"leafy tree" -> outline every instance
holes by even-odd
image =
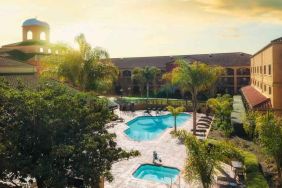
[[[56,55],[56,54],[43,58],[42,63],[43,71],[44,75],[50,76],[62,81],[67,82],[74,86],[79,88],[84,91],[90,91],[103,92],[108,90],[112,88],[113,82],[117,79],[118,75],[118,71],[117,67],[112,64],[108,53],[104,50],[98,47],[94,48],[87,42],[84,35],[80,33],[75,39],[75,40],[79,47],[79,51],[66,46],[66,53],[61,55]]]
[[[260,115],[257,119],[257,123],[259,136],[259,140],[266,153],[274,159],[278,173],[279,185],[280,187],[282,184],[282,119],[276,116],[275,116],[273,112],[267,112],[266,114],[262,115]]]
[[[137,67],[133,69],[132,74],[132,78],[133,82],[136,82],[138,84],[141,96],[142,98],[143,96],[144,89],[146,82],[146,81],[144,77],[143,76],[143,69],[138,67]]]
[[[254,111],[249,111],[248,113],[247,111],[246,117],[244,119],[243,123],[243,127],[248,136],[252,139],[256,138],[257,137],[256,124],[256,120],[259,114],[258,112]]]
[[[230,136],[233,131],[233,128],[231,124],[231,113],[233,108],[232,105],[233,99],[229,95],[225,95],[221,96],[219,94],[216,98],[212,98],[207,101],[207,106],[211,108],[214,112],[216,117],[216,125],[224,132],[225,136]]]
[[[100,177],[106,177],[109,181],[113,179],[110,170],[113,163],[119,160],[127,158],[139,154],[135,151],[127,152],[116,146],[114,139],[115,135],[107,132],[105,125],[109,120],[111,114],[108,109],[107,103],[103,100],[84,93],[80,93],[74,90],[53,82],[45,82],[39,85],[36,90],[20,89],[15,89],[0,81],[0,178],[6,181],[16,179],[22,180],[28,176],[35,178],[39,188],[46,187],[66,187],[68,178],[78,177],[83,179],[85,186],[95,187],[99,183]]]
[[[174,108],[173,106],[168,106],[167,109],[174,117],[174,131],[176,132],[177,131],[176,124],[176,119],[179,114],[181,114],[181,112],[182,112],[186,109],[183,107],[178,107]]]
[[[172,80],[172,72],[168,72],[162,75],[162,79],[165,83],[162,85],[162,89],[164,90],[166,94],[167,103],[168,105],[168,97],[171,92],[172,94],[173,86],[174,86]]]
[[[177,84],[181,89],[189,91],[192,97],[193,120],[193,133],[196,134],[196,116],[198,105],[198,101],[197,97],[199,93],[199,92],[207,90],[210,87],[214,84],[220,75],[222,73],[223,69],[222,67],[212,66],[198,62],[190,63],[184,60],[181,60],[181,59],[176,62],[177,66],[173,69],[172,76],[173,83]]]
[[[180,139],[184,141],[184,145],[186,146],[187,150],[187,161],[185,167],[185,179],[189,181],[191,181],[195,180],[201,182],[204,188],[208,188],[211,187],[214,182],[215,170],[219,165],[220,159],[221,159],[220,152],[217,147],[214,147],[205,141],[198,140],[195,136],[190,134],[186,131],[182,130],[175,133],[176,136]]]
[[[133,80],[135,80],[141,87],[140,86],[140,90],[142,86],[146,85],[146,89],[147,93],[146,96],[148,100],[149,97],[149,91],[150,83],[152,83],[155,91],[156,87],[156,84],[158,76],[160,73],[160,69],[157,68],[153,66],[149,67],[150,66],[145,66],[147,67],[141,68],[138,67],[133,70]]]

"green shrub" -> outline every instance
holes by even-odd
[[[244,157],[244,162],[246,169],[246,184],[247,188],[265,188],[269,187],[266,180],[261,172],[259,168],[258,161],[256,155],[250,152],[246,151],[240,150],[241,155]]]
[[[228,163],[232,160],[236,160],[243,161],[244,164],[246,168],[246,184],[247,188],[265,188],[269,187],[266,180],[260,170],[259,167],[258,161],[256,155],[250,152],[240,149],[236,147],[232,144],[228,142],[220,141],[212,139],[208,139],[208,142],[216,146],[217,147],[219,147],[222,153],[222,161]]]

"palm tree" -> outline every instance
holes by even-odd
[[[141,97],[143,97],[143,92],[146,82],[145,78],[143,76],[143,69],[138,67],[137,67],[133,69],[132,76],[132,81],[137,83],[139,87]]]
[[[153,86],[156,87],[157,78],[161,70],[153,66],[147,66],[143,68],[140,68],[138,67],[133,70],[133,80],[134,80],[139,83],[140,86],[146,85],[146,89],[147,93],[146,96],[148,100],[149,97],[149,91],[150,83],[153,83]]]
[[[75,38],[75,42],[79,45],[79,50],[71,49],[73,48],[68,47],[66,51],[69,52],[59,56],[57,55],[52,55],[42,59],[43,64],[47,65],[46,67],[51,66],[56,79],[66,82],[70,83],[72,86],[77,87],[84,91],[90,91],[103,92],[108,90],[112,88],[113,82],[117,79],[118,75],[118,71],[117,67],[112,64],[108,53],[104,50],[100,48],[92,48],[90,44],[86,40],[84,35],[80,34]]]
[[[199,92],[206,90],[215,83],[219,76],[222,72],[223,68],[216,66],[211,67],[206,64],[200,63],[201,62],[196,62],[190,63],[184,60],[179,59],[176,62],[177,67],[173,69],[172,75],[172,79],[174,83],[184,90],[189,91],[192,97],[193,120],[193,133],[196,134],[196,114],[198,106],[197,95],[198,97]]]
[[[233,107],[232,105],[233,99],[230,95],[227,94],[222,96],[219,95],[215,98],[211,98],[207,101],[206,105],[211,108],[214,112],[216,117],[216,124],[224,133],[226,137],[229,137],[233,131],[233,127],[231,123],[231,114]]]
[[[165,83],[162,85],[162,89],[164,90],[166,94],[167,103],[168,105],[168,97],[169,93],[172,93],[173,86],[172,79],[172,72],[167,72],[169,73],[166,73],[162,75],[162,79]]]
[[[225,95],[221,96],[219,95],[215,98],[211,98],[207,101],[206,105],[212,109],[215,113],[218,118],[219,118],[220,122],[222,122],[228,119],[230,119],[230,117],[232,110],[232,99],[229,95]]]
[[[185,110],[185,108],[183,107],[178,107],[174,108],[173,106],[168,106],[167,109],[174,117],[174,131],[176,132],[177,131],[176,124],[176,119],[179,114]]]
[[[213,185],[215,173],[215,169],[219,167],[221,158],[220,151],[220,149],[216,147],[212,147],[205,141],[198,140],[194,135],[190,134],[186,131],[182,130],[175,133],[175,134],[179,139],[183,140],[185,145],[187,149],[187,155],[188,155],[186,164],[185,169],[185,177],[188,181],[192,181],[195,180],[201,182],[204,188],[209,188]]]

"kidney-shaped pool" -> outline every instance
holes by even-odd
[[[138,141],[153,140],[166,130],[166,129],[174,126],[174,117],[170,114],[166,114],[168,115],[152,116],[140,116],[126,123],[130,127],[124,131],[127,136],[132,139]],[[181,126],[185,122],[191,118],[191,114],[182,113],[177,116],[176,121],[177,126]]]

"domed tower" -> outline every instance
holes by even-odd
[[[33,19],[28,19],[23,22],[22,27],[23,41],[33,40],[40,41],[45,41],[49,43],[49,32],[50,28],[48,23],[41,21],[40,21],[35,18],[31,18]]]

